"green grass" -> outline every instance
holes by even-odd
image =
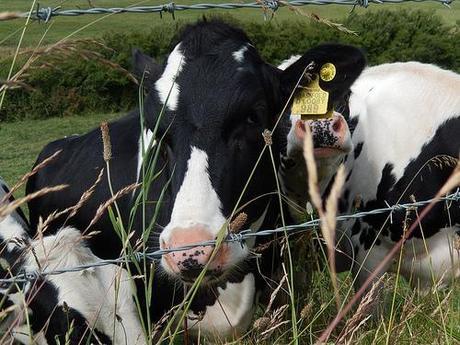
[[[23,47],[36,45],[50,24],[51,28],[44,38],[44,43],[53,43],[73,33],[86,25],[90,25],[71,37],[76,38],[99,37],[108,32],[141,31],[146,31],[156,26],[163,25],[175,25],[171,14],[164,14],[162,20],[158,14],[132,14],[110,15],[105,17],[101,15],[86,15],[75,17],[54,17],[48,24],[35,22],[31,23],[24,38]],[[381,9],[420,9],[435,12],[451,25],[457,23],[460,19],[460,5],[455,1],[449,9],[437,2],[428,2],[420,3],[410,2],[403,4],[371,4],[367,9],[361,8],[354,9],[358,13],[364,13],[368,11],[377,11]],[[175,15],[177,19],[189,21],[201,18],[203,14],[230,14],[242,20],[253,21],[264,21],[262,10],[252,9],[240,9],[223,11],[219,10],[197,11],[190,10],[177,12]],[[9,50],[17,45],[24,20],[19,19],[0,22],[0,49]],[[331,19],[344,19],[350,12],[352,6],[330,5],[321,6],[303,6],[303,10],[316,13],[320,16]],[[103,7],[125,7],[137,4],[144,6],[163,4],[169,2],[162,0],[146,0],[142,1],[126,0],[91,0],[92,6]],[[89,8],[88,0],[82,0],[56,1],[44,0],[39,3],[43,7],[49,6],[53,7],[61,4],[62,9]],[[28,11],[31,5],[32,0],[2,0],[0,11]],[[280,8],[276,14],[273,20],[309,20],[304,17],[296,15],[287,8]],[[180,0],[177,4],[208,3],[216,3],[233,2],[230,0],[211,0],[207,1],[195,0]]]
[[[102,121],[111,120],[119,116],[118,114],[105,114],[103,115],[98,115],[76,116],[60,118],[55,118],[43,120],[21,121],[13,123],[0,123],[0,176],[11,186],[15,184],[22,176],[30,170],[36,159],[38,154],[45,145],[51,141],[65,136],[79,133],[82,134],[90,129],[98,126]],[[23,188],[18,194],[23,193]]]

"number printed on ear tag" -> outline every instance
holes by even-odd
[[[294,115],[301,115],[301,119],[307,119],[324,118],[332,116],[330,115],[327,108],[329,96],[329,93],[321,89],[319,85],[319,78],[320,77],[316,76],[307,87],[302,88],[298,93],[293,102],[291,113]]]

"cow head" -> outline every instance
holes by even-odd
[[[203,21],[185,28],[165,62],[163,67],[159,67],[149,58],[136,51],[134,57],[137,73],[144,76],[148,94],[144,105],[147,127],[152,129],[159,120],[161,134],[165,136],[170,165],[174,167],[170,188],[173,202],[171,206],[169,223],[162,229],[159,239],[160,249],[169,249],[215,239],[220,231],[229,231],[224,227],[242,194],[238,207],[247,203],[243,211],[248,215],[247,227],[264,215],[268,198],[259,197],[276,190],[275,174],[269,154],[265,153],[259,162],[246,189],[245,186],[264,146],[263,131],[274,127],[286,102],[300,79],[307,65],[314,61],[313,73],[318,73],[321,64],[332,62],[338,71],[334,81],[321,87],[330,93],[330,104],[343,95],[364,67],[364,57],[358,49],[342,45],[322,45],[308,51],[297,61],[283,71],[263,61],[256,49],[243,31],[218,21]],[[207,263],[210,277],[217,277],[235,267],[248,256],[250,244],[224,243],[209,263],[214,247],[206,246],[170,253],[163,256],[161,263],[165,271],[185,281],[193,281]],[[280,125],[272,137],[276,169],[278,165],[278,154],[286,142],[287,131],[282,131]],[[288,128],[289,118],[283,114],[282,123]],[[162,118],[157,119],[163,108]],[[307,82],[302,79],[300,85]]]

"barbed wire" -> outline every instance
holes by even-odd
[[[170,13],[175,20],[175,11],[194,10],[201,10],[201,11],[213,9],[228,10],[246,8],[270,10],[274,13],[281,7],[296,7],[308,5],[344,5],[353,6],[353,10],[356,6],[367,8],[370,3],[378,4],[391,3],[425,2],[430,1],[437,2],[449,7],[453,0],[294,0],[290,1],[274,0],[258,0],[260,1],[249,3],[203,3],[187,5],[183,5],[172,2],[159,5],[146,6],[116,7],[109,8],[95,7],[84,9],[61,9],[61,7],[40,7],[39,3],[33,12],[5,12],[4,16],[0,16],[0,20],[8,20],[28,17],[40,21],[49,22],[52,17],[61,16],[77,16],[90,14],[97,15],[103,14],[142,13],[159,13],[161,18],[163,13]]]
[[[48,271],[24,271],[15,276],[10,278],[0,279],[0,288],[6,284],[27,282],[48,276],[72,272],[76,272],[103,266],[115,264],[116,265],[131,262],[135,260],[139,261],[145,259],[152,261],[160,259],[165,254],[205,246],[213,246],[217,243],[216,239],[184,246],[150,252],[136,252],[116,259],[104,260],[84,265],[61,269]],[[320,226],[321,219],[314,219],[303,223],[295,225],[288,225],[272,229],[263,230],[255,232],[250,229],[243,230],[238,233],[231,233],[222,241],[226,243],[238,242],[242,245],[246,240],[258,237],[264,237],[273,235],[279,233],[286,233],[289,235],[310,230]],[[460,202],[460,187],[455,192],[440,198],[402,204],[397,204],[383,208],[376,209],[337,216],[335,221],[340,222],[353,219],[360,219],[369,216],[387,213],[391,214],[396,211],[413,210],[433,202],[452,201]]]

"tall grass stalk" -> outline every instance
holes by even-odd
[[[6,80],[9,81],[12,75],[16,62],[24,37],[26,31],[30,22],[31,16],[37,0],[33,0],[33,1],[20,36],[20,38],[16,48],[12,63],[11,64]],[[3,104],[6,93],[7,88],[4,88],[1,95],[0,100],[0,108],[1,110]]]
[[[297,312],[295,300],[294,275],[294,264],[292,259],[292,255],[290,246],[289,239],[286,229],[286,225],[283,208],[282,195],[279,182],[278,175],[273,154],[272,146],[270,144],[268,147],[273,169],[277,189],[280,212],[282,223],[284,230],[284,235],[286,243],[286,250],[288,255],[289,273],[289,279],[287,280],[287,284],[290,297],[291,307],[291,320],[293,340],[295,345],[299,344],[298,343],[298,336],[297,319],[296,312]]]

